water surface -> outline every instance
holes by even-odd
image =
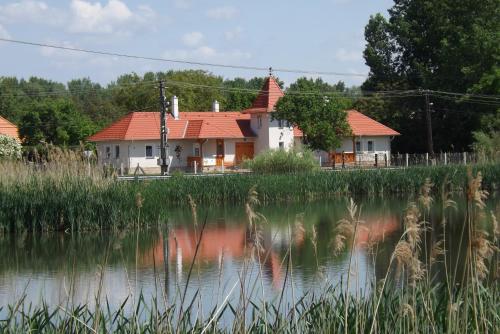
[[[154,296],[165,303],[179,303],[192,266],[186,301],[190,302],[193,297],[207,310],[219,303],[229,294],[232,301],[237,301],[242,292],[253,299],[275,301],[282,298],[289,302],[308,292],[321,293],[325,286],[345,283],[351,261],[349,290],[354,293],[370,293],[373,282],[384,277],[388,268],[391,254],[401,235],[403,217],[409,198],[373,199],[358,199],[360,224],[352,244],[352,254],[349,248],[334,256],[333,243],[336,235],[335,226],[340,219],[348,218],[348,198],[338,198],[333,200],[255,208],[267,219],[258,223],[257,234],[254,227],[250,226],[244,207],[199,208],[197,225],[193,221],[191,210],[184,208],[170,210],[168,227],[150,222],[148,229],[114,232],[110,231],[68,234],[64,233],[37,234],[29,233],[0,235],[0,306],[15,304],[23,295],[29,303],[40,304],[43,300],[50,305],[72,305],[107,301],[113,307],[117,307],[128,297],[135,300],[141,292],[148,301]],[[457,198],[458,210],[448,210],[446,216],[450,223],[448,247],[457,258],[462,251],[460,234],[464,219],[463,199]],[[424,217],[432,223],[423,249],[430,251],[432,242],[437,240],[441,233],[438,225],[442,217],[439,203],[435,203],[430,217]],[[432,276],[439,281],[443,275],[442,264],[433,266]],[[207,220],[194,264],[193,259],[205,219]],[[498,214],[498,207],[493,200],[490,206]],[[460,261],[454,261],[460,273]]]

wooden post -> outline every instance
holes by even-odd
[[[385,167],[388,167],[388,160],[387,153],[385,153],[384,156]]]
[[[426,166],[430,165],[429,164],[429,153],[426,153]]]
[[[319,159],[319,166],[322,167],[322,158],[320,154]]]
[[[467,157],[466,152],[463,152],[463,162],[465,166],[467,163]]]
[[[123,176],[124,174],[124,166],[123,161],[120,165],[120,176]]]
[[[343,150],[342,153],[342,168],[345,168],[345,154]]]
[[[410,154],[406,153],[406,167],[410,166],[409,165],[409,155]]]
[[[378,155],[376,152],[375,157],[375,167],[378,167]]]
[[[197,174],[197,162],[198,161],[194,160],[194,174]]]
[[[444,165],[447,165],[447,154],[448,153],[444,152]]]

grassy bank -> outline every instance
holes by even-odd
[[[428,177],[440,189],[442,184],[449,181],[455,191],[462,191],[467,184],[467,168],[463,166],[422,167],[388,170],[384,169],[263,175],[258,174],[200,177],[178,176],[166,180],[144,181],[117,181],[112,178],[106,178],[99,170],[89,169],[84,165],[50,165],[41,170],[14,163],[0,165],[0,229],[11,231],[25,229],[57,230],[66,229],[74,230],[123,227],[139,221],[152,223],[164,220],[168,215],[169,206],[187,205],[187,195],[191,195],[195,202],[201,205],[243,204],[249,189],[254,185],[263,204],[282,201],[305,201],[342,195],[407,195],[417,193],[421,185]],[[500,164],[473,166],[472,171],[482,171],[484,188],[494,191],[500,184]]]
[[[467,178],[467,192],[464,217],[459,217],[457,222],[449,220],[456,205],[452,200],[450,192],[445,189],[439,192],[441,216],[432,219],[429,213],[434,209],[436,186],[429,179],[425,180],[413,202],[409,203],[402,220],[403,232],[393,249],[388,253],[380,253],[376,243],[368,240],[364,248],[369,263],[379,257],[389,258],[386,271],[368,276],[364,287],[357,287],[355,275],[363,265],[353,259],[357,236],[363,229],[364,221],[359,207],[352,200],[347,208],[348,214],[335,225],[336,234],[332,242],[331,257],[345,256],[348,265],[343,279],[338,283],[325,279],[325,287],[319,295],[295,296],[290,304],[281,299],[267,300],[265,293],[252,293],[254,287],[267,278],[261,266],[271,254],[261,246],[261,230],[267,221],[255,209],[259,202],[254,188],[248,192],[244,202],[248,221],[248,236],[241,268],[237,280],[227,294],[220,296],[214,291],[209,291],[207,297],[218,301],[215,306],[203,312],[202,290],[195,293],[191,300],[185,298],[188,287],[200,262],[196,254],[203,238],[206,222],[198,221],[196,205],[191,206],[194,225],[199,228],[199,236],[188,274],[170,296],[159,283],[154,294],[161,297],[131,296],[118,306],[110,306],[97,296],[95,304],[73,305],[69,299],[59,305],[29,305],[21,298],[18,303],[0,308],[0,333],[7,333],[188,333],[432,333],[497,333],[500,326],[500,278],[498,250],[500,235],[499,225],[494,215],[486,209],[485,201],[489,194],[483,189],[482,176],[469,174]],[[281,260],[283,274],[281,292],[294,290],[294,274],[289,269],[294,260],[292,252],[287,252]],[[458,222],[461,229],[462,240],[451,240],[444,227]],[[460,258],[454,261],[449,247],[458,243],[464,248]],[[256,279],[248,284],[245,280],[254,269],[258,272]],[[160,282],[161,268],[155,268],[153,280]],[[438,263],[444,263],[440,280],[437,275]],[[460,264],[466,269],[458,273],[456,268]],[[304,233],[311,233],[313,239],[318,237],[313,230]],[[238,298],[231,294],[240,288]],[[102,284],[103,265],[99,275]],[[290,232],[288,242],[292,242],[293,236]],[[219,281],[220,286],[227,283]]]

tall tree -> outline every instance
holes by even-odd
[[[463,93],[499,94],[499,74],[498,65],[500,58],[500,2],[496,0],[475,1],[469,0],[458,1],[450,0],[395,0],[393,7],[389,11],[389,20],[378,14],[371,17],[365,29],[365,38],[367,43],[364,53],[365,62],[370,68],[369,76],[362,87],[366,91],[422,89]],[[470,100],[435,94],[431,96],[434,139],[437,150],[468,149],[471,143],[473,131],[481,129],[481,119],[496,114],[497,106],[474,103]],[[425,97],[420,93],[420,97],[365,100],[359,102],[357,107],[400,131],[404,135],[394,141],[396,150],[407,151],[426,151],[425,132]]]
[[[43,142],[58,145],[78,145],[80,141],[84,140],[95,131],[95,127],[88,118],[77,111],[73,103],[66,99],[55,99],[53,100],[47,100],[39,102],[33,102],[27,109],[19,127],[20,135],[24,143],[28,145],[37,145]]]
[[[292,84],[288,90],[286,95],[279,100],[276,106],[276,110],[272,116],[276,119],[283,119],[289,121],[293,126],[297,126],[303,131],[305,142],[313,149],[329,151],[333,150],[340,146],[342,138],[350,134],[351,130],[347,122],[347,115],[346,110],[352,105],[351,100],[334,94],[324,95],[325,91],[335,92],[336,88],[331,86],[319,79],[316,80],[303,78],[299,78],[296,82]],[[299,94],[302,92],[309,92],[306,94]]]

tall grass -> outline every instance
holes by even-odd
[[[269,174],[276,173],[288,173],[311,172],[319,169],[318,163],[312,152],[308,150],[306,150],[299,152],[292,150],[287,151],[283,150],[269,150],[259,154],[251,160],[245,160],[243,166],[249,169],[256,173],[265,173]]]
[[[0,231],[31,230],[88,230],[122,228],[137,223],[136,197],[139,192],[143,199],[140,220],[146,224],[164,221],[168,215],[169,207],[189,204],[186,198],[189,193],[195,202],[203,205],[242,204],[246,201],[248,190],[254,186],[259,195],[260,202],[264,204],[277,202],[300,201],[329,198],[341,195],[363,195],[372,196],[405,195],[417,193],[428,177],[438,190],[446,182],[451,182],[454,191],[465,191],[467,184],[467,170],[465,166],[422,167],[388,170],[362,170],[282,174],[249,174],[201,177],[177,176],[166,180],[144,181],[118,181],[112,177],[106,177],[103,171],[79,162],[64,163],[47,163],[41,168],[13,162],[0,163]],[[494,192],[500,184],[500,164],[473,166],[473,172],[482,170],[483,187]]]
[[[386,273],[381,277],[374,277],[367,283],[371,289],[353,293],[347,289],[357,268],[357,262],[349,260],[346,281],[327,283],[327,287],[318,295],[297,296],[289,306],[282,305],[282,298],[271,302],[250,292],[258,282],[246,282],[248,266],[252,262],[259,264],[267,255],[265,250],[259,246],[259,224],[265,224],[265,218],[255,210],[258,200],[255,188],[251,188],[245,201],[249,232],[247,264],[242,267],[239,280],[221,301],[204,315],[199,314],[200,305],[194,302],[198,294],[194,294],[193,300],[185,300],[187,287],[197,264],[196,251],[192,260],[184,289],[178,291],[174,300],[151,298],[139,295],[136,300],[126,300],[118,307],[113,308],[108,304],[66,306],[30,305],[22,299],[14,305],[6,305],[0,314],[6,314],[0,320],[0,332],[11,333],[35,332],[40,333],[182,333],[186,332],[201,333],[341,333],[497,333],[500,326],[500,292],[498,264],[498,251],[500,232],[496,218],[486,211],[484,202],[489,193],[483,188],[483,174],[468,172],[466,189],[467,197],[465,224],[460,221],[466,250],[460,260],[466,268],[462,276],[457,275],[448,250],[450,245],[445,226],[458,223],[448,220],[447,211],[454,210],[454,203],[449,198],[449,183],[442,187],[443,207],[442,217],[433,222],[429,214],[434,204],[433,190],[436,186],[429,178],[425,180],[415,201],[408,204],[402,223],[404,231],[391,254]],[[348,207],[348,216],[337,223],[337,235],[332,246],[332,257],[344,250],[352,250],[353,241],[363,227],[362,210],[352,200]],[[293,289],[292,252],[288,251],[282,261],[287,270],[282,289]],[[438,260],[447,264],[445,281],[437,281],[432,273]],[[190,197],[194,225],[198,227],[196,206]],[[383,256],[378,254],[376,245],[367,245],[372,257]],[[231,298],[231,293],[239,285],[241,290],[239,299]],[[428,237],[430,228],[439,232],[437,241]],[[201,243],[205,223],[200,228],[197,249]],[[293,238],[290,227],[289,238]],[[264,279],[261,274],[256,280]]]

